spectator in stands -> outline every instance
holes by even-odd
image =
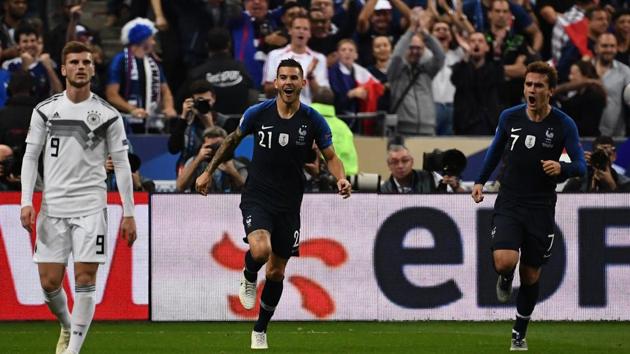
[[[0,21],[0,43],[2,50],[0,57],[2,61],[14,58],[20,55],[20,51],[16,40],[14,34],[15,31],[23,21],[28,9],[28,5],[26,0],[5,0],[3,3],[4,14]]]
[[[454,65],[452,69],[451,81],[455,87],[454,106],[454,131],[456,135],[492,135],[495,131],[500,111],[498,91],[504,79],[504,69],[500,62],[494,60],[487,55],[490,49],[485,37],[482,33],[477,32],[470,35],[468,43],[461,46],[466,52],[464,60]]]
[[[16,160],[13,154],[13,150],[9,146],[5,145],[0,145],[0,191],[20,191],[20,184],[19,171],[16,167]]]
[[[11,75],[12,73],[0,67],[0,107],[4,107],[7,101],[8,97],[8,85],[10,81]],[[30,82],[29,84],[31,85],[34,83]],[[0,52],[1,54],[1,50],[0,48]]]
[[[543,47],[540,54],[543,60],[548,60],[551,56],[551,41],[553,28],[557,21],[559,16],[570,9],[574,4],[576,0],[536,0],[535,5],[535,10],[539,26],[543,35]]]
[[[359,170],[357,152],[354,143],[353,133],[345,122],[337,117],[334,104],[334,93],[328,88],[322,88],[314,95],[311,107],[321,114],[326,120],[331,130],[333,142],[337,154],[343,163],[345,171],[348,176],[356,175]]]
[[[146,19],[138,18],[126,23],[121,32],[121,41],[125,48],[114,57],[110,65],[106,93],[107,100],[122,113],[131,115],[133,118],[144,119],[162,114],[166,119],[177,115],[173,105],[173,96],[167,84],[160,64],[154,55],[155,40],[154,35],[157,31],[153,23]],[[143,125],[136,132],[145,130]]]
[[[617,53],[617,41],[615,36],[610,33],[604,33],[599,36],[596,47],[596,58],[594,63],[597,71],[598,76],[602,79],[607,96],[607,103],[602,116],[599,129],[602,135],[617,137],[626,135],[626,119],[624,111],[623,93],[625,88],[630,82],[630,68],[614,59]]]
[[[599,127],[602,114],[606,105],[607,96],[602,83],[598,76],[595,68],[591,62],[579,60],[571,66],[569,77],[569,82],[557,86],[554,95],[560,98],[562,110],[574,119],[581,137],[592,137],[600,135]]]
[[[182,171],[178,176],[176,182],[176,187],[177,191],[181,192],[185,191],[189,192],[193,189],[196,178],[204,172],[208,164],[227,135],[227,133],[221,127],[213,127],[206,129],[203,133],[203,143],[195,157],[189,158]],[[244,185],[247,175],[247,169],[245,164],[236,159],[230,159],[220,165],[213,175],[210,184],[209,191],[217,193],[240,191]]]
[[[463,50],[456,44],[455,35],[451,28],[450,23],[446,18],[438,18],[433,24],[431,30],[432,34],[439,42],[445,54],[445,58],[443,66],[433,79],[432,84],[433,96],[435,104],[436,116],[436,135],[453,135],[453,104],[455,92],[455,88],[451,81],[452,66],[462,60],[465,54]]]
[[[616,150],[614,142],[612,138],[608,136],[599,136],[592,142],[592,152],[585,152],[585,157],[588,167],[586,176],[582,177],[577,177],[569,179],[562,192],[630,192],[630,178],[618,173],[613,167],[616,157]]]
[[[529,43],[534,52],[538,52],[542,49],[543,43],[543,36],[537,24],[522,6],[512,2],[507,2],[508,7],[507,12],[510,19],[509,23],[510,31],[516,35],[521,35],[529,39]],[[464,2],[463,10],[467,17],[475,27],[477,31],[485,32],[491,30],[491,9],[495,0],[476,0],[472,1]]]
[[[395,193],[399,194],[418,193],[432,193],[436,192],[436,187],[432,173],[428,171],[413,169],[414,160],[409,151],[406,147],[399,145],[391,145],[388,150],[387,164],[391,173],[390,177],[381,184],[380,189],[380,193]]]
[[[338,44],[337,54],[338,60],[333,66],[328,69],[328,75],[331,88],[334,93],[335,101],[335,110],[341,114],[352,114],[360,112],[376,112],[379,97],[384,93],[384,86],[366,69],[355,62],[358,56],[357,49],[355,42],[349,39],[343,39]]]
[[[291,2],[286,2],[282,5],[283,11],[280,22],[280,25],[278,29],[270,34],[267,41],[270,50],[277,49],[286,46],[290,40],[289,29],[294,18],[298,16],[307,16],[309,11],[296,1],[289,1]]]
[[[388,36],[377,36],[373,38],[372,48],[373,64],[367,68],[374,77],[384,84],[385,90],[383,94],[379,99],[378,106],[378,110],[381,111],[389,112],[390,108],[390,92],[387,75],[387,71],[391,60],[392,50],[392,44]]]
[[[327,58],[327,67],[332,66],[337,60],[337,44],[343,39],[347,39],[352,37],[356,29],[357,7],[355,1],[350,1],[346,19],[341,27],[337,27],[332,21],[332,16],[334,16],[334,9],[332,0],[317,0],[311,4],[310,18],[312,35],[308,43],[309,47],[318,52],[323,53]]]
[[[408,31],[403,35],[395,46],[388,72],[388,80],[390,84],[392,106],[391,111],[398,114],[398,132],[404,135],[435,135],[436,121],[432,90],[432,80],[444,64],[444,53],[439,43],[427,30],[427,24],[421,21],[422,9],[414,9]],[[425,45],[431,51],[432,57],[425,49]]]
[[[15,71],[11,76],[11,80],[8,85],[8,90],[11,95],[7,102],[6,106],[0,109],[0,144],[5,144],[17,150],[24,151],[26,138],[30,124],[30,120],[33,109],[39,101],[37,98],[31,95],[31,88],[33,85],[33,79],[29,73],[22,71]],[[21,154],[16,154],[17,159],[21,160]]]
[[[594,56],[594,50],[597,39],[601,34],[607,32],[609,24],[609,15],[607,11],[599,7],[593,7],[586,11],[585,15],[588,20],[588,28],[586,33],[575,33],[565,45],[562,50],[560,58],[557,66],[559,81],[564,82],[568,80],[569,72],[572,64],[580,60],[591,60]]]
[[[22,71],[28,72],[34,78],[31,93],[41,101],[51,95],[62,91],[63,87],[56,72],[56,65],[48,53],[42,53],[41,37],[35,29],[27,24],[23,24],[15,30],[14,35],[19,47],[20,55],[10,60],[5,61],[2,65],[3,69],[7,70],[11,72]]]
[[[582,23],[585,13],[588,9],[596,6],[599,0],[575,0],[575,4],[568,11],[557,17],[552,33],[551,44],[551,48],[552,60],[556,63],[559,61],[562,53],[562,49],[570,39],[569,34],[573,35],[575,33],[580,31],[580,28],[584,28],[586,23]]]
[[[176,168],[179,173],[184,163],[199,150],[203,140],[203,131],[208,128],[216,126],[223,126],[226,122],[226,116],[212,111],[216,102],[216,98],[213,87],[206,79],[200,79],[192,83],[189,88],[191,95],[182,103],[182,113],[179,119],[174,119],[171,128],[171,135],[168,141],[168,149],[171,154],[175,154],[180,153]]]
[[[289,58],[296,59],[301,65],[307,82],[306,86],[302,89],[300,97],[301,101],[309,105],[312,101],[312,95],[321,87],[329,87],[328,74],[326,67],[326,59],[323,54],[311,50],[307,45],[310,35],[310,22],[308,17],[302,17],[298,16],[293,20],[290,31],[291,40],[290,44],[283,48],[277,49],[270,52],[264,67],[264,91],[267,97],[273,97],[277,94],[273,83],[276,77],[277,67],[281,60]]]
[[[360,63],[365,66],[373,64],[371,55],[372,51],[372,41],[375,36],[386,36],[390,39],[392,43],[396,43],[403,34],[410,21],[411,11],[405,2],[401,0],[367,0],[358,17],[357,24],[357,35],[359,51]],[[400,14],[400,20],[394,20],[392,12],[392,6],[397,9]]]
[[[630,65],[630,9],[624,9],[616,12],[613,17],[614,31],[617,37],[618,45],[618,53],[615,59],[626,65]]]
[[[231,44],[231,38],[229,32],[223,28],[214,28],[209,33],[208,48],[209,46],[210,55],[206,62],[199,66],[191,70],[187,81],[180,90],[178,96],[178,102],[182,102],[185,97],[190,97],[189,90],[193,81],[203,79],[211,84],[216,95],[216,101],[213,109],[217,112],[224,114],[242,114],[251,102],[253,102],[252,96],[256,96],[252,80],[243,63],[235,60],[230,54]]]
[[[239,16],[229,22],[229,26],[232,36],[232,42],[234,46],[234,57],[238,60],[244,63],[252,78],[256,88],[260,88],[260,84],[263,82],[263,66],[271,49],[270,45],[276,44],[273,40],[275,36],[268,37],[279,28],[278,24],[281,13],[281,8],[273,11],[269,11],[268,4],[268,0],[244,0],[245,11]],[[274,42],[269,44],[268,40]]]

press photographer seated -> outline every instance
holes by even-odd
[[[212,159],[227,135],[224,129],[215,126],[208,128],[203,131],[203,142],[196,155],[188,159],[178,176],[176,182],[176,190],[179,192],[190,192],[198,176],[202,174]],[[209,191],[214,193],[233,192],[241,190],[245,182],[247,175],[247,168],[246,164],[236,159],[232,159],[222,163],[212,176]]]
[[[612,165],[616,159],[616,151],[613,139],[608,136],[599,136],[593,141],[592,145],[593,151],[591,152],[585,151],[585,159],[588,166],[587,175],[584,177],[577,177],[569,179],[562,192],[630,192],[630,178],[617,173]]]

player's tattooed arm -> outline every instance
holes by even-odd
[[[221,163],[225,162],[231,159],[233,156],[234,151],[241,141],[244,136],[242,132],[239,126],[237,129],[226,137],[221,145],[218,149],[205,171],[211,176]]]

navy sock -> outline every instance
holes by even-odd
[[[537,302],[539,294],[539,282],[529,285],[521,284],[517,297],[517,311],[516,320],[513,328],[518,334],[520,338],[525,338],[528,324],[532,313]]]
[[[244,275],[246,279],[250,282],[255,282],[257,279],[257,274],[264,264],[265,263],[259,263],[254,260],[252,256],[250,251],[247,251],[245,255],[245,264]]]
[[[283,288],[283,281],[274,281],[267,278],[261,296],[259,317],[255,324],[254,329],[257,332],[266,332],[268,324],[273,314],[282,294]]]

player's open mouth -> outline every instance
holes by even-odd
[[[289,96],[293,94],[295,90],[293,89],[295,88],[284,88],[283,90],[284,94]]]
[[[528,96],[527,98],[528,102],[530,105],[534,105],[536,104],[536,100],[535,96]]]

